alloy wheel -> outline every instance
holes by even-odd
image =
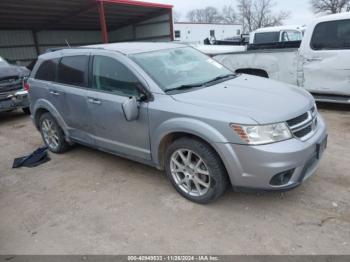
[[[56,127],[51,120],[46,118],[42,122],[41,128],[44,139],[47,145],[50,149],[55,150],[58,148],[59,144],[59,140],[58,131]]]
[[[211,178],[209,170],[206,164],[203,159],[191,150],[187,149],[179,149],[172,154],[170,164],[170,168],[172,176],[175,182],[180,189],[187,194],[198,197],[202,196],[206,194],[210,188]]]

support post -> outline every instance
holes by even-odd
[[[136,25],[134,24],[132,25],[132,29],[133,33],[132,31],[133,37],[133,41],[136,41]]]
[[[103,1],[99,1],[98,4],[98,9],[99,13],[100,23],[102,34],[102,39],[103,43],[107,43],[109,42],[108,38],[108,34],[106,21],[105,16],[104,3]]]
[[[39,45],[38,43],[37,32],[36,30],[32,30],[32,34],[35,48],[37,56],[41,55],[40,54]]]
[[[169,13],[170,29],[170,35],[171,41],[174,41],[174,23],[173,16],[173,12],[172,8],[169,9]]]

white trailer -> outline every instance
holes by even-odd
[[[192,43],[202,43],[206,38],[210,39],[221,40],[238,36],[240,36],[242,32],[242,25],[234,24],[223,24],[201,23],[195,23],[179,22],[175,22],[174,25],[174,33],[175,41],[187,42]]]

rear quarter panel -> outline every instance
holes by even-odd
[[[232,71],[235,72],[240,69],[258,69],[266,71],[269,77],[269,78],[281,81],[290,84],[297,85],[298,75],[298,49],[280,49],[278,50],[262,50],[245,52],[241,53],[237,53],[227,54],[215,56],[214,59],[227,67]]]

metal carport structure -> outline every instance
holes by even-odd
[[[173,28],[172,5],[129,0],[0,0],[0,55],[11,61],[24,62],[32,60],[39,54],[44,52],[49,48],[61,47],[67,44],[74,46],[89,44],[126,41],[173,41]]]

